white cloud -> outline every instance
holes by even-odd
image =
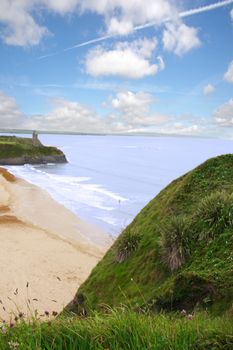
[[[133,26],[132,22],[126,20],[122,21],[120,21],[116,18],[114,17],[110,19],[109,24],[108,32],[111,34],[126,35],[133,31]]]
[[[64,15],[68,13],[76,13],[81,14],[86,11],[97,13],[104,17],[106,26],[106,31],[110,34],[115,34],[126,35],[133,31],[133,26],[143,24],[149,21],[160,23],[167,18],[172,16],[176,12],[170,0],[126,0],[84,0],[5,0],[1,0],[0,5],[0,23],[4,26],[1,32],[1,36],[5,43],[12,45],[26,46],[33,45],[37,45],[45,35],[49,33],[48,29],[36,22],[35,17],[35,12],[39,13],[42,11],[49,11]]]
[[[233,8],[230,12],[231,19],[233,20]]]
[[[21,113],[14,98],[6,95],[2,92],[0,90],[0,128],[15,128],[20,127],[22,122],[24,118],[23,113]]]
[[[167,23],[163,35],[163,44],[165,49],[169,51],[171,51],[180,56],[186,53],[192,49],[200,46],[201,42],[199,38],[198,37],[198,31],[195,27],[190,27],[182,23]]]
[[[147,113],[149,105],[151,104],[153,100],[152,95],[142,92],[134,93],[130,91],[123,91],[117,93],[115,98],[112,98],[111,103],[113,108],[119,110],[123,111],[125,113],[129,113],[127,112],[134,113],[136,108],[138,111],[140,108],[140,112]]]
[[[0,91],[0,128],[5,128],[9,129],[13,128],[22,129],[48,131],[65,131],[89,133],[132,132],[154,132],[164,134],[197,135],[215,135],[219,136],[219,126],[221,126],[222,134],[229,135],[229,126],[233,126],[233,98],[214,112],[215,124],[203,119],[190,116],[171,116],[152,111],[152,107],[154,103],[153,95],[143,92],[122,91],[117,93],[109,99],[110,112],[103,118],[87,106],[85,106],[76,101],[69,101],[62,98],[57,98],[52,101],[52,107],[48,114],[27,116],[20,111],[14,98],[6,95]]]
[[[45,131],[65,131],[89,133],[116,132],[127,132],[135,128],[148,127],[159,125],[167,121],[169,117],[158,114],[154,114],[150,112],[150,107],[153,101],[152,95],[141,92],[137,93],[127,92],[118,92],[115,97],[110,99],[112,111],[105,117],[101,117],[88,107],[84,106],[77,102],[64,100],[60,98],[53,100],[53,108],[48,114],[42,115],[35,115],[30,118],[25,119],[21,127],[32,130],[33,129]]]
[[[159,56],[156,63],[151,63],[151,58],[157,44],[157,40],[155,38],[151,39],[142,39],[136,40],[130,43],[126,42],[121,42],[117,44],[111,49],[105,49],[102,47],[98,47],[90,50],[86,59],[86,72],[92,76],[111,75],[120,76],[135,79],[142,78],[150,75],[154,75],[164,68],[164,63],[161,57]]]
[[[206,96],[208,96],[212,94],[215,90],[215,89],[214,85],[210,84],[207,84],[203,89],[203,94]]]
[[[232,126],[233,128],[233,98],[227,102],[219,107],[214,113],[214,118],[216,123],[222,126]]]
[[[153,98],[150,94],[143,92],[134,93],[130,91],[124,91],[116,93],[116,97],[111,99],[111,104],[113,108],[117,113],[117,118],[121,123],[124,127],[127,132],[132,129],[158,125],[166,122],[169,118],[166,116],[159,113],[153,113],[149,110],[153,102]]]
[[[2,24],[2,28],[0,34],[1,37],[4,42],[9,45],[26,46],[30,46],[39,44],[42,38],[49,33],[49,30],[45,27],[36,22],[34,13],[44,10],[51,11],[63,15],[75,10],[80,0],[9,0],[1,0],[0,5],[0,24]]]
[[[170,0],[126,0],[110,0],[112,1],[102,0],[97,1],[95,0],[88,0],[82,1],[80,0],[80,6],[83,11],[90,10],[98,13],[104,15],[106,23],[107,31],[110,34],[128,34],[132,31],[134,26],[143,24],[152,21],[156,23],[160,23],[164,20],[169,17],[173,17],[176,12],[174,8],[171,4]]]
[[[168,126],[159,129],[156,131],[162,134],[173,135],[193,136],[197,136],[201,135],[204,129],[203,126],[196,124],[186,125],[182,123],[178,122],[175,122],[175,123],[167,125]]]
[[[60,14],[63,15],[67,13],[71,12],[75,10],[80,0],[38,0],[35,2],[40,2],[46,7],[51,10]]]
[[[228,69],[224,76],[224,80],[230,83],[233,83],[233,61],[229,64]]]
[[[1,0],[0,7],[0,23],[2,23],[6,26],[1,30],[0,35],[4,42],[10,45],[17,45],[22,46],[33,45],[37,45],[40,41],[42,37],[48,33],[46,28],[37,24],[29,12],[30,1],[26,0],[19,0],[13,2],[9,0]]]
[[[76,13],[80,15],[84,12],[92,12],[103,16],[105,21],[106,31],[109,35],[125,35],[129,34],[136,29],[140,29],[161,24],[168,20],[175,21],[184,17],[218,8],[225,5],[229,5],[229,1],[223,1],[189,10],[178,13],[175,0],[92,0],[0,0],[0,22],[2,29],[0,34],[5,43],[12,45],[26,46],[37,45],[45,35],[49,33],[48,29],[36,21],[35,14],[44,11],[56,12],[60,15],[65,15],[69,13]],[[199,46],[200,41],[197,37],[195,28],[180,25],[180,29],[187,33],[182,33],[183,39],[188,37],[192,40],[191,47]],[[174,51],[181,54],[190,50],[188,43],[175,44]],[[174,31],[165,30],[165,37],[170,36],[174,37]],[[106,35],[98,40],[106,40]],[[171,37],[165,41],[171,43]],[[230,13],[233,17],[233,9]],[[90,43],[94,40],[89,40]],[[178,28],[176,24],[175,29]]]
[[[104,120],[98,117],[96,113],[89,108],[84,106],[77,102],[70,101],[60,98],[53,100],[53,108],[48,114],[42,115],[36,115],[29,118],[25,121],[24,127],[32,130],[33,129],[48,131],[58,131],[91,132],[106,132],[106,124]]]

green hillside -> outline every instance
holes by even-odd
[[[144,308],[155,310],[179,310],[184,308],[188,310],[199,307],[210,308],[215,312],[220,312],[232,308],[233,296],[233,155],[224,155],[207,161],[192,171],[174,181],[168,186],[141,211],[130,225],[126,228],[78,291],[74,301],[66,308],[77,313],[86,312],[90,309],[104,310],[105,305],[114,306],[125,304],[135,309]]]

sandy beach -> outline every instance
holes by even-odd
[[[111,244],[111,238],[105,233],[93,226],[81,220],[63,206],[53,200],[47,192],[21,179],[16,178],[1,167],[0,172],[0,262],[1,269],[0,282],[0,320],[13,320],[21,311],[27,317],[37,314],[43,319],[45,310],[51,314],[61,311],[65,305],[71,301],[79,286],[87,277]]]

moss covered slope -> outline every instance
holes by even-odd
[[[99,309],[105,304],[112,306],[116,306],[120,304],[129,304],[133,307],[147,307],[157,310],[161,309],[172,310],[183,308],[191,309],[198,306],[211,307],[216,310],[232,308],[233,295],[233,155],[224,155],[209,160],[192,171],[174,181],[168,186],[141,211],[134,220],[123,232],[101,261],[92,272],[90,276],[80,288],[73,302],[67,308],[75,312],[91,309]]]

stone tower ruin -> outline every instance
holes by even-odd
[[[38,147],[42,146],[41,142],[39,141],[37,132],[35,131],[33,131],[32,138],[32,142],[33,146]]]

